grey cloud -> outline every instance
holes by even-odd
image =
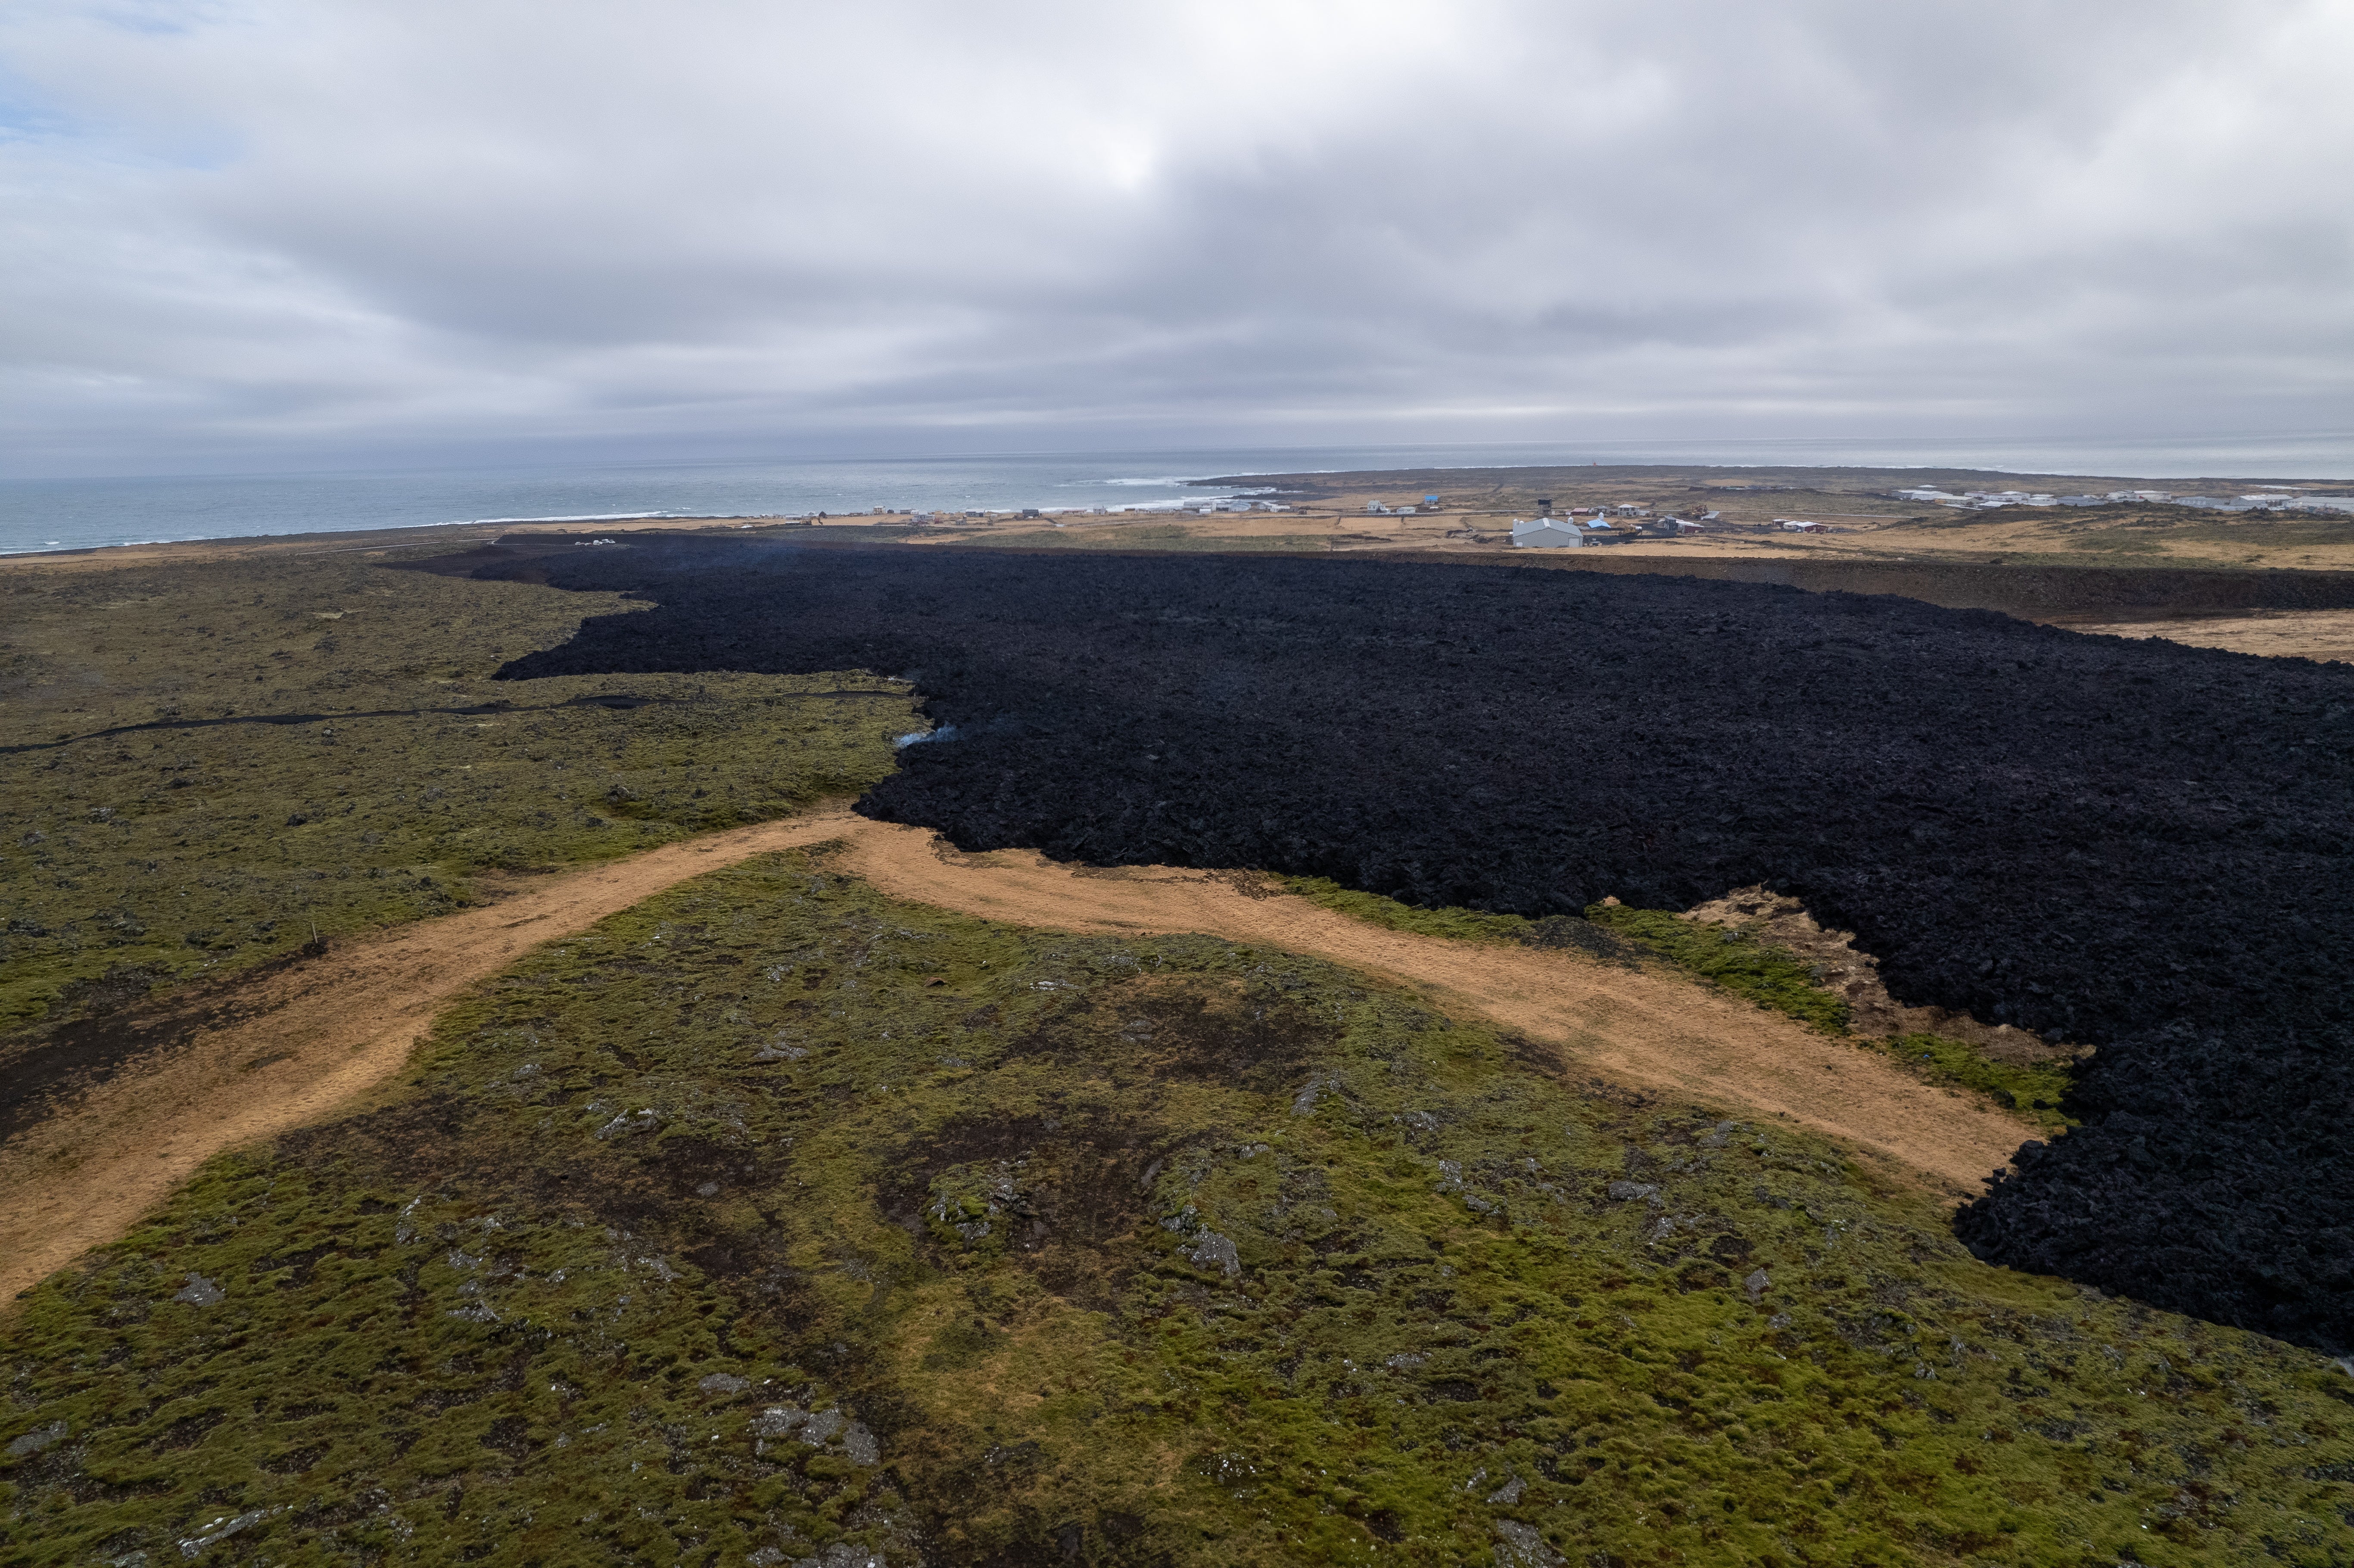
[[[1321,5],[1204,0],[1184,6],[682,4],[490,4],[42,3],[0,18],[6,69],[33,96],[0,137],[0,249],[15,282],[0,310],[0,428],[27,472],[154,465],[191,454],[424,453],[487,442],[925,443],[1395,439],[2317,428],[2343,423],[2354,334],[2354,219],[2332,194],[2354,148],[2354,115],[2335,79],[2354,20],[2331,3],[1898,5],[1847,0]]]

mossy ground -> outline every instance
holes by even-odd
[[[614,598],[390,570],[361,555],[16,576],[0,581],[7,618],[0,745],[36,747],[0,757],[0,1035],[197,976],[218,978],[286,954],[313,939],[441,913],[479,897],[481,872],[549,869],[609,858],[708,829],[776,817],[822,795],[857,792],[890,769],[890,736],[915,725],[907,690],[867,675],[784,677],[715,674],[489,681],[505,659],[565,640],[583,616],[627,608]],[[464,707],[499,702],[509,711],[234,724],[72,739],[115,726],[164,720]],[[632,709],[558,705],[616,692],[652,699]]]
[[[1937,1080],[1971,1088],[2034,1120],[2054,1134],[2078,1123],[2065,1113],[2064,1099],[2074,1080],[2068,1061],[2020,1065],[1988,1059],[1966,1043],[1929,1033],[1907,1033],[1882,1043],[1882,1048],[1909,1068]]]
[[[1536,923],[1521,916],[1458,907],[1426,908],[1346,887],[1325,877],[1281,877],[1286,888],[1324,907],[1385,928],[1456,940],[1526,943]]]
[[[1587,918],[1669,959],[1680,967],[1729,991],[1829,1033],[1844,1033],[1850,1020],[1850,1010],[1845,1000],[1816,984],[1813,966],[1743,931],[1688,922],[1673,912],[1598,905],[1587,908]]]
[[[443,1015],[409,1082],[372,1111],[212,1165],[149,1226],[18,1301],[5,1329],[0,1553],[12,1563],[2343,1563],[2354,1558],[2354,1378],[2312,1353],[1976,1264],[1914,1195],[1881,1190],[1820,1142],[1710,1109],[1571,1086],[1547,1054],[1331,966],[1205,938],[1087,939],[1013,929],[886,901],[813,852],[770,856],[686,885],[524,962]]]

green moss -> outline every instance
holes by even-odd
[[[1279,879],[1288,890],[1323,907],[1384,928],[1446,938],[1476,941],[1524,942],[1533,924],[1523,917],[1457,907],[1424,908],[1379,895],[1349,889],[1331,880],[1316,877],[1285,877]]]
[[[1935,1203],[1876,1188],[1823,1143],[1697,1107],[1576,1092],[1488,1031],[1333,966],[1201,938],[1082,938],[1013,929],[891,901],[796,852],[693,882],[518,966],[443,1015],[405,1088],[382,1108],[211,1166],[153,1224],[19,1302],[4,1343],[12,1396],[0,1440],[64,1431],[0,1464],[0,1558],[34,1564],[173,1557],[211,1521],[257,1518],[210,1551],[221,1561],[438,1563],[798,1561],[841,1539],[904,1561],[1204,1563],[1603,1562],[2328,1563],[2354,1552],[2354,1425],[2343,1372],[2311,1353],[1979,1265],[1955,1245]],[[811,1445],[801,1414],[838,1409],[843,1424]],[[177,1301],[193,1273],[222,1294]]]
[[[1694,924],[1671,912],[1598,905],[1588,907],[1585,923],[1561,917],[1541,920],[1456,907],[1425,908],[1346,888],[1326,878],[1283,877],[1286,887],[1328,909],[1384,927],[1432,937],[1545,947],[1575,946],[1596,951],[1621,946],[1662,957],[1681,969],[1757,1002],[1831,1032],[1843,1032],[1850,1015],[1845,1001],[1816,984],[1813,967],[1744,933]],[[1571,934],[1581,924],[1590,929]]]
[[[1907,1033],[1885,1042],[1883,1050],[1927,1077],[1975,1090],[2057,1132],[2079,1124],[2061,1112],[2062,1104],[2073,1081],[2071,1064],[2063,1060],[2031,1065],[1997,1062],[1982,1055],[1967,1043],[1929,1033]]]
[[[1828,1032],[1844,1033],[1851,1013],[1846,1000],[1817,985],[1814,966],[1744,931],[1693,923],[1672,912],[1597,905],[1587,908],[1588,919],[1668,959],[1680,967],[1729,991]]]
[[[609,596],[451,579],[359,565],[276,562],[118,571],[11,581],[13,667],[0,744],[37,747],[0,760],[0,1033],[60,1019],[164,985],[236,973],[325,938],[448,912],[494,891],[482,874],[582,865],[703,832],[778,817],[826,795],[856,793],[890,770],[890,737],[914,726],[907,689],[860,673],[816,677],[638,675],[493,683],[485,678],[506,658],[567,637],[581,615],[617,608]],[[302,724],[241,724],[54,741],[148,720],[287,713],[344,715]],[[640,707],[561,705],[616,692],[650,699]],[[403,714],[489,705],[502,712]]]

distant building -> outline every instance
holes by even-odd
[[[1817,533],[1826,531],[1825,524],[1810,520],[1778,518],[1774,520],[1784,531],[1805,533]]]
[[[1586,543],[1585,532],[1575,524],[1546,517],[1532,520],[1515,519],[1512,524],[1511,543],[1517,547],[1580,547]]]
[[[2013,504],[2051,505],[2062,503],[2059,499],[2048,494],[2011,491],[1992,492],[1976,491],[1958,495],[1931,487],[1912,487],[1893,492],[1895,498],[1955,506],[1992,507]]]

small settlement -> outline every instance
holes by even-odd
[[[2259,492],[2230,499],[2148,489],[2113,492],[2103,494],[2057,495],[2012,490],[1967,492],[1957,494],[1929,487],[1903,488],[1893,493],[1898,499],[1932,503],[1958,509],[1986,510],[2009,506],[2094,506],[2122,503],[2163,503],[2209,510],[2240,513],[2262,510],[2287,510],[2354,512],[2354,497],[2332,495],[2306,495],[2285,486],[2267,486]]]
[[[1712,511],[1703,514],[1702,520],[1687,519],[1671,514],[1650,518],[1647,508],[1626,503],[1615,507],[1571,508],[1567,515],[1554,516],[1550,501],[1541,499],[1538,517],[1511,521],[1511,544],[1516,547],[1583,547],[1623,542],[1644,536],[1681,537],[1704,532],[1720,515]],[[1632,530],[1614,527],[1606,518],[1614,516],[1635,523]],[[1578,520],[1590,512],[1591,521]]]

